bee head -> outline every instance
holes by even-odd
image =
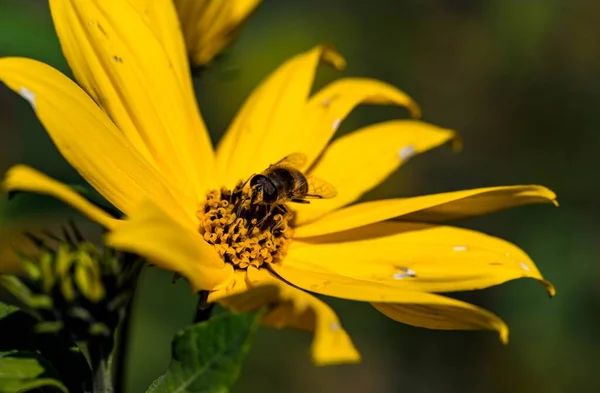
[[[252,191],[252,197],[251,204],[264,203],[274,203],[277,199],[277,189],[269,178],[263,175],[255,175],[251,180],[250,184]]]

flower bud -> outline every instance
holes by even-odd
[[[131,296],[141,261],[124,261],[132,255],[119,253],[108,248],[100,249],[90,242],[83,239],[73,224],[71,234],[65,229],[63,237],[27,235],[37,250],[34,254],[16,249],[22,268],[20,274],[0,276],[0,281],[39,321],[36,327],[37,332],[57,332],[63,329],[77,341],[87,341],[95,337],[111,338]]]

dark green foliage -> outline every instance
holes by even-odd
[[[40,321],[36,327],[37,331],[51,333],[64,329],[77,341],[85,341],[95,337],[104,337],[108,345],[112,345],[112,336],[119,322],[123,309],[131,295],[133,288],[133,281],[139,270],[139,260],[124,261],[125,256],[108,249],[100,250],[82,238],[74,226],[70,232],[65,230],[62,239],[49,234],[43,238],[30,236],[40,251],[34,256],[21,256],[27,273],[24,277],[10,276],[0,277],[0,282]]]
[[[141,260],[128,254],[117,253],[109,249],[100,250],[85,239],[72,223],[71,228],[63,231],[62,238],[46,232],[42,235],[28,235],[38,252],[30,251],[26,254],[15,249],[23,264],[24,270],[19,276],[7,275],[0,276],[0,285],[13,296],[13,300],[21,309],[4,304],[0,305],[0,353],[4,352],[10,359],[5,360],[6,366],[0,375],[6,379],[7,390],[33,388],[48,384],[68,390],[72,393],[98,391],[94,381],[101,379],[110,385],[110,374],[106,365],[114,343],[114,335],[130,297],[141,265]],[[43,362],[43,372],[34,373],[36,361]],[[87,359],[80,350],[78,345],[88,349],[91,371]],[[103,371],[101,375],[96,372],[100,365]],[[19,371],[21,366],[25,368],[24,374]]]
[[[51,377],[52,373],[51,366],[46,362],[38,357],[35,353],[29,352],[10,352],[8,353],[0,353],[0,393],[6,393],[25,392],[33,390],[40,392],[68,392],[67,388],[57,380]]]
[[[54,390],[60,385],[67,388],[71,392],[78,392],[91,389],[91,373],[85,357],[76,346],[67,334],[63,332],[55,333],[37,333],[36,328],[38,321],[28,313],[0,302],[0,370],[0,393],[19,391],[6,389],[18,387],[22,389],[38,387],[44,385],[52,385]]]
[[[166,393],[175,391],[189,393],[221,393],[228,392],[230,388],[238,378],[243,361],[249,350],[251,341],[258,326],[260,314],[254,313],[247,313],[239,314],[227,313],[218,316],[208,321],[196,324],[177,334],[172,344],[172,359],[168,371],[151,385],[146,393]]]

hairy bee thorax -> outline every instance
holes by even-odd
[[[292,215],[284,208],[270,212],[265,204],[251,204],[251,190],[247,187],[242,190],[242,181],[232,190],[224,188],[220,191],[214,190],[209,192],[205,202],[201,204],[197,213],[200,223],[200,232],[206,241],[213,246],[224,261],[233,264],[235,268],[245,269],[250,265],[257,267],[282,259],[285,255],[293,234],[293,230],[288,223]]]

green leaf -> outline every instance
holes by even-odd
[[[39,358],[36,354],[29,352],[11,352],[7,353],[0,353],[0,393],[5,393],[26,392],[35,389],[40,389],[44,392],[61,392],[68,393],[67,388],[60,382],[52,377],[53,370],[48,363]]]
[[[61,385],[66,385],[71,392],[80,392],[91,386],[91,373],[86,358],[67,335],[63,331],[59,334],[36,333],[36,327],[39,321],[30,315],[30,314],[0,302],[0,353],[34,353],[39,354],[38,359],[44,361],[48,369],[53,368],[53,377],[61,381]],[[0,379],[5,378],[4,383],[7,387],[15,383],[25,384],[19,389],[26,389],[29,385],[33,388],[38,386],[37,382],[46,385],[53,383],[46,381],[22,380],[18,379],[9,383],[10,377],[0,365]],[[19,390],[3,390],[5,386],[0,384],[0,393],[7,391],[15,392]]]
[[[0,380],[0,392],[3,393],[23,393],[35,390],[37,392],[45,393],[56,392],[69,392],[61,383],[54,379],[48,378],[38,378],[30,381],[14,380],[7,379],[6,381]]]
[[[223,393],[228,392],[230,388],[238,378],[243,360],[249,351],[251,341],[259,325],[260,313],[229,313],[220,315],[209,320],[192,326],[180,332],[176,335],[172,344],[172,359],[167,373],[156,380],[149,388],[147,393]]]
[[[8,316],[19,310],[17,307],[0,302],[0,319]]]

